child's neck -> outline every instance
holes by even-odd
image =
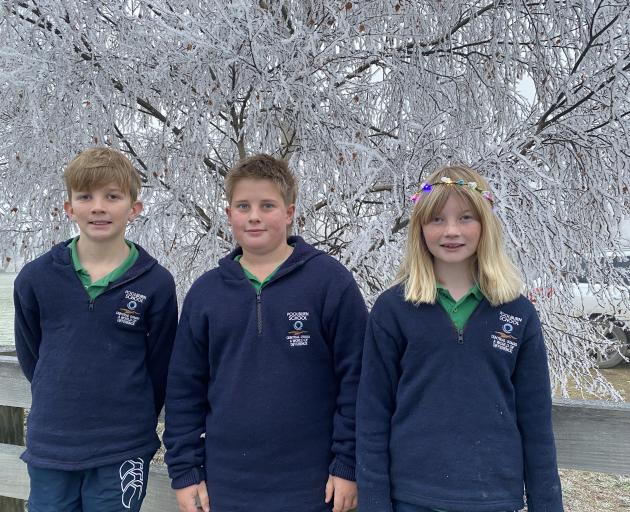
[[[469,262],[453,264],[449,264],[442,262],[434,262],[434,270],[437,282],[449,291],[454,300],[458,300],[466,294],[474,284],[474,278]]]
[[[107,242],[95,242],[85,237],[80,237],[77,243],[77,252],[81,265],[90,275],[93,282],[103,277],[121,265],[129,255],[129,248],[123,238]]]
[[[243,250],[243,255],[240,260],[241,265],[260,280],[262,281],[289,257],[293,251],[293,247],[287,244],[283,244],[271,252],[263,254],[258,254]]]

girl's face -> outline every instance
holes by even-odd
[[[481,234],[481,223],[474,209],[462,198],[451,192],[441,211],[437,212],[428,223],[422,225],[422,233],[428,249],[434,258],[434,265],[456,265],[469,266],[475,257]]]

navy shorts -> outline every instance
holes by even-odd
[[[428,508],[412,504],[397,501],[393,501],[393,511],[396,512],[435,512],[435,509]],[[517,510],[513,512],[518,512]]]
[[[72,471],[38,468],[28,465],[28,471],[30,478],[30,493],[28,503],[28,512],[138,512],[146,493],[151,456],[129,459],[120,463],[84,470]]]

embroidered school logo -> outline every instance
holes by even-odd
[[[140,458],[124,461],[120,467],[119,472],[121,483],[122,498],[121,499],[123,507],[127,509],[131,509],[131,503],[134,498],[140,501],[144,479],[144,461]]]
[[[512,354],[514,350],[518,345],[518,338],[512,335],[515,326],[519,326],[523,319],[500,311],[499,316],[499,321],[501,325],[500,330],[496,330],[491,336],[493,344],[493,348]]]
[[[290,326],[286,338],[290,347],[294,347],[307,346],[310,339],[310,335],[306,329],[305,325],[309,317],[309,312],[287,312],[287,318],[290,324]]]
[[[141,316],[138,308],[145,302],[147,297],[142,294],[128,290],[124,290],[124,305],[118,308],[115,313],[116,315],[116,322],[125,325],[135,326]]]

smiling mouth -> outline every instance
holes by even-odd
[[[464,244],[441,244],[441,247],[448,249],[456,249],[464,246]]]

